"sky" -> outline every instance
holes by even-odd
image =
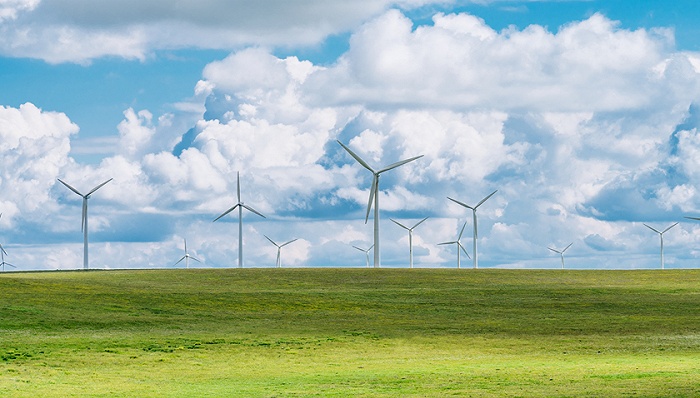
[[[700,223],[683,218],[700,214],[700,26],[700,4],[693,0],[559,0],[424,0],[182,1],[0,0],[0,241],[14,270],[82,269],[81,198],[58,182],[59,178],[84,193],[113,177],[89,198],[90,268],[168,268],[184,255],[184,246],[207,267],[236,267],[238,255],[238,211],[211,222],[236,203],[237,172],[240,176],[241,199],[266,217],[243,212],[245,266],[274,267],[277,250],[264,235],[279,243],[299,239],[281,249],[282,267],[365,266],[365,254],[353,248],[372,245],[372,217],[364,223],[372,176],[336,142],[343,142],[376,169],[420,154],[422,158],[382,174],[379,194],[382,267],[408,266],[408,233],[390,221],[390,217],[408,226],[430,217],[413,231],[414,263],[420,267],[456,267],[455,246],[438,244],[455,240],[466,221],[462,244],[472,253],[472,213],[446,197],[473,205],[495,190],[499,191],[478,208],[479,267],[524,268],[560,268],[560,256],[548,249],[570,247],[565,254],[567,269],[651,269],[660,267],[660,237],[644,223],[660,231],[677,222],[664,236],[665,268],[697,268],[700,260]]]

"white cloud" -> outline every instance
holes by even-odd
[[[497,188],[499,193],[479,208],[480,254],[482,264],[519,267],[557,263],[546,246],[573,243],[571,265],[602,268],[655,266],[651,238],[639,223],[673,221],[684,212],[700,212],[697,130],[700,126],[690,106],[700,98],[695,54],[674,52],[666,32],[625,30],[599,14],[551,32],[539,26],[497,32],[474,15],[435,15],[433,25],[417,26],[399,11],[391,10],[359,27],[353,34],[350,50],[334,65],[321,67],[294,57],[278,58],[263,47],[245,48],[207,66],[194,89],[206,112],[178,111],[158,117],[145,110],[126,109],[113,154],[96,166],[77,165],[69,156],[70,138],[78,129],[65,115],[41,111],[32,105],[0,109],[0,149],[5,171],[0,182],[3,190],[21,189],[2,198],[3,227],[40,207],[46,219],[78,201],[68,191],[53,187],[59,175],[83,187],[113,176],[115,180],[100,192],[99,206],[94,207],[94,230],[103,240],[120,235],[119,225],[146,225],[143,240],[153,239],[153,249],[144,243],[134,245],[142,254],[129,253],[127,244],[99,244],[105,254],[95,260],[115,268],[115,257],[144,264],[161,264],[157,256],[178,256],[181,235],[192,236],[192,248],[213,266],[230,265],[237,256],[235,215],[212,225],[211,220],[236,202],[236,172],[241,172],[241,198],[268,217],[244,214],[246,257],[251,265],[273,265],[276,252],[262,235],[301,240],[282,251],[285,265],[362,265],[365,258],[350,245],[370,246],[372,226],[364,223],[371,175],[334,141],[347,143],[372,165],[379,167],[420,154],[425,157],[382,175],[380,199],[382,214],[382,256],[386,265],[407,263],[406,232],[386,222],[391,217],[416,219],[431,216],[416,234],[417,261],[424,265],[454,266],[454,250],[436,244],[454,238],[466,219],[469,223],[462,242],[470,248],[471,213],[445,199],[446,195],[471,204]],[[692,264],[682,245],[693,241],[691,227],[683,226],[668,238],[669,256],[679,264]],[[77,210],[69,215],[60,214],[50,229],[58,241],[74,231]],[[192,129],[185,137],[175,137],[173,131]],[[37,230],[49,224],[35,219]]]
[[[114,56],[130,59],[145,60],[154,50],[186,48],[219,49],[237,49],[250,45],[285,46],[314,45],[329,35],[350,30],[367,19],[393,6],[411,8],[435,1],[423,0],[385,0],[337,1],[319,0],[305,1],[302,6],[296,2],[269,0],[251,2],[242,0],[231,1],[219,0],[205,2],[188,0],[175,3],[165,2],[122,0],[99,1],[81,0],[48,1],[32,0],[1,0],[0,5],[0,21],[7,20],[0,28],[0,53],[11,56],[39,58],[51,63],[73,62],[87,63],[96,58]]]

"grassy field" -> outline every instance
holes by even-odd
[[[700,396],[700,270],[635,271],[346,269],[194,269],[170,270],[9,273],[0,275],[0,397],[126,396],[230,396],[253,397],[307,396],[445,397],[584,396]]]

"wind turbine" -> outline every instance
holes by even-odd
[[[182,239],[184,240],[184,253],[183,257],[178,260],[174,265],[178,265],[181,261],[185,260],[187,270],[189,267],[189,260],[191,259],[193,260],[201,263],[201,261],[188,253],[186,239]]]
[[[677,222],[672,225],[668,227],[664,230],[663,231],[659,231],[656,229],[644,223],[642,224],[646,226],[646,227],[659,234],[660,238],[660,253],[661,269],[664,269],[664,259],[663,246],[664,248],[663,241],[663,234],[678,224],[678,222]]]
[[[83,194],[65,182],[60,179],[57,180],[62,183],[62,184],[75,193],[83,198],[82,205],[82,213],[81,230],[84,235],[84,269],[87,270],[89,262],[88,261],[88,200],[93,193],[112,180],[112,177],[106,181],[98,185],[86,194]]]
[[[374,267],[381,267],[380,259],[379,224],[379,178],[381,174],[422,157],[423,155],[414,157],[391,164],[379,170],[375,170],[350,149],[338,140],[337,141],[352,157],[373,174],[373,180],[370,190],[370,194],[368,203],[365,223],[367,223],[372,206],[372,201],[374,198]]]
[[[280,245],[275,242],[271,239],[268,236],[264,235],[271,243],[277,247],[276,267],[281,269],[281,248],[289,244],[294,242],[299,239],[294,239],[284,243]]]
[[[359,247],[353,245],[354,248],[365,253],[366,257],[366,267],[369,268],[369,251],[375,246],[373,245],[371,246],[367,249],[366,250]]]
[[[467,223],[465,222],[458,236],[457,240],[448,242],[439,243],[439,245],[456,244],[457,246],[457,261],[458,269],[461,268],[460,255],[460,249],[466,254],[469,259],[470,257],[466,250],[461,243],[461,238]]]
[[[242,212],[243,208],[244,208],[264,218],[266,217],[260,213],[249,206],[244,204],[241,200],[240,191],[240,174],[241,173],[237,172],[237,198],[238,202],[232,207],[212,221],[214,222],[218,220],[226,215],[238,207],[239,213],[239,250],[238,267],[241,268],[243,267],[243,249],[242,226]]]
[[[426,217],[414,225],[413,227],[409,228],[405,226],[397,221],[390,218],[391,221],[408,231],[409,235],[409,250],[410,268],[413,268],[413,256],[412,237],[413,229],[414,229],[419,225],[425,221],[429,217]]]
[[[556,253],[560,254],[561,258],[562,269],[564,269],[564,252],[574,243],[572,242],[562,250],[558,250],[550,247],[548,247],[548,249]]]
[[[470,206],[466,204],[456,200],[448,197],[448,199],[462,206],[472,210],[473,216],[473,252],[474,256],[473,260],[474,268],[478,268],[478,260],[477,241],[478,237],[477,224],[477,218],[476,214],[477,208],[497,192],[496,190],[484,198],[474,206]]]
[[[0,264],[1,266],[2,264],[2,270],[4,273],[5,269],[5,265],[11,266],[12,268],[16,268],[16,266],[5,261],[4,256],[8,255],[7,254],[7,253],[0,243],[0,253],[2,260],[2,261]]]

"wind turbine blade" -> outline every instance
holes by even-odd
[[[449,197],[446,197],[450,200],[460,205],[469,209],[474,210],[474,208],[462,202],[456,200]]]
[[[374,173],[372,184],[370,190],[370,194],[367,207],[366,218],[365,223],[367,223],[370,212],[371,212],[373,200],[375,195],[378,195],[378,192],[376,192],[378,188],[378,175]]]
[[[274,245],[278,247],[279,247],[279,245],[267,236],[263,234],[263,236],[264,236]]]
[[[643,225],[657,233],[661,234],[661,232],[650,226],[644,223],[643,224]]]
[[[678,225],[678,222],[675,223],[667,228],[662,232],[660,233],[664,233],[666,232],[677,225]]]
[[[365,252],[367,251],[357,246],[353,245],[352,246],[352,247],[360,251]]]
[[[562,250],[562,253],[564,253],[568,248],[572,246],[573,242],[571,243]]]
[[[87,194],[84,196],[89,196],[96,191],[114,179],[112,178],[110,178],[110,179],[100,184],[94,188]]]
[[[561,254],[561,252],[559,250],[548,247],[548,249],[556,253]]]
[[[414,225],[411,229],[414,229],[419,225],[428,219],[430,217],[426,217]]]
[[[10,263],[5,262],[5,263],[3,264],[8,265],[13,268],[16,268],[16,266]]]
[[[686,216],[683,218],[694,220],[700,221],[700,217],[696,217]]]
[[[374,173],[374,170],[363,160],[349,148],[343,144],[343,143],[338,140],[337,141],[350,155],[364,167],[370,171]]]
[[[236,204],[236,205],[229,209],[213,220],[213,222],[217,221],[218,220],[231,212],[237,208],[241,204]]]
[[[298,238],[296,239],[294,239],[285,243],[281,245],[280,244],[280,248],[292,243],[298,240]]]
[[[376,173],[379,174],[389,170],[393,169],[402,165],[423,157],[423,155],[418,156],[414,157],[408,159],[399,161],[383,168]]]
[[[240,172],[237,172],[237,198],[239,204],[241,202],[240,187]]]
[[[186,239],[182,239],[184,240],[184,245],[185,253],[186,253],[188,252],[187,247]]]
[[[185,260],[187,256],[184,256],[174,264],[172,265],[174,266],[178,264],[184,260],[184,258]]]
[[[2,246],[0,243],[0,252],[1,250],[3,254],[4,252],[4,255],[8,255],[8,254]]]
[[[458,242],[461,239],[462,235],[467,224],[466,222],[465,222],[460,232],[458,238]]]
[[[367,250],[368,253],[374,246],[374,244],[370,246]]]
[[[438,245],[442,245],[455,244],[459,242],[456,241],[449,241],[451,242],[446,242],[438,243]]]
[[[457,242],[458,245],[462,250],[469,260],[470,259],[472,258],[470,256],[464,247],[460,242]]]
[[[496,190],[481,200],[478,204],[474,206],[474,209],[478,208],[481,204],[482,204],[497,192],[497,190]]]
[[[85,196],[76,189],[70,185],[60,179],[56,179],[69,189],[75,193],[82,197],[84,197]]]
[[[267,218],[259,212],[254,209],[251,207],[247,205],[241,203],[241,206],[254,213],[264,218]]]
[[[390,220],[399,226],[407,230],[409,230],[409,228],[408,228],[402,224],[393,219],[390,218]]]
[[[192,259],[193,260],[201,263],[201,261],[195,257],[191,256],[189,256],[191,260]]]

